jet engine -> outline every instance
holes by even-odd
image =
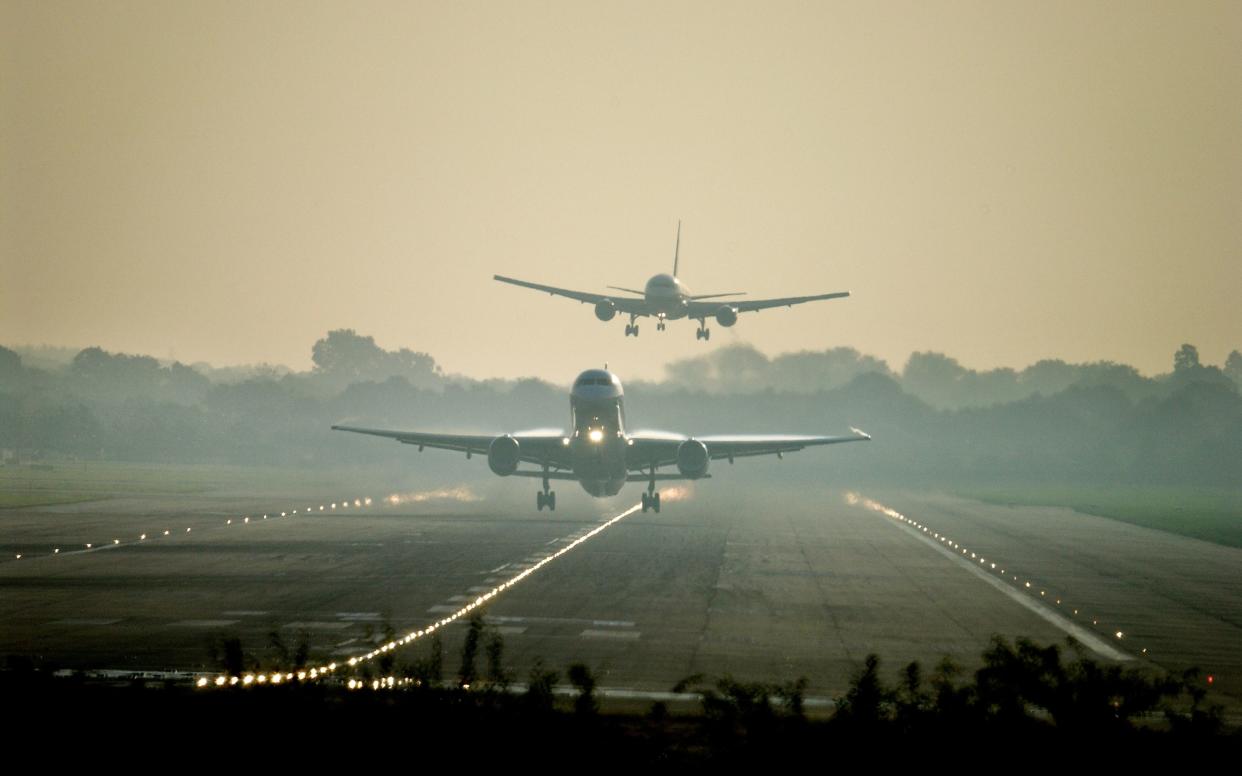
[[[715,317],[718,323],[723,327],[731,327],[737,322],[738,313],[736,309],[729,305],[723,305],[715,312]]]
[[[706,475],[710,460],[708,450],[703,443],[693,439],[688,439],[678,447],[676,463],[682,476],[692,479],[697,479]]]
[[[493,472],[500,476],[507,476],[515,472],[520,461],[520,451],[519,442],[511,436],[505,435],[493,440],[489,446],[488,453],[488,465]]]
[[[598,319],[602,321],[608,321],[615,317],[616,313],[616,307],[614,302],[609,299],[603,299],[596,303],[595,308],[595,314]]]

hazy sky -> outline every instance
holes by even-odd
[[[681,277],[695,293],[745,290],[757,296],[851,290],[854,298],[744,316],[732,331],[715,326],[710,347],[746,340],[770,352],[851,345],[900,367],[912,350],[943,350],[973,367],[1022,366],[1044,357],[1120,360],[1150,372],[1166,370],[1179,343],[1194,342],[1210,363],[1242,344],[1242,5],[1174,2],[606,3],[0,2],[0,343],[84,345],[222,364],[267,361],[305,368],[313,341],[331,328],[352,327],[388,346],[430,351],[450,372],[536,376],[559,382],[606,359],[624,376],[657,376],[665,361],[706,350],[686,321],[626,339],[621,318],[602,325],[588,306],[494,283],[493,272],[595,291],[609,284],[635,287],[670,267],[676,221],[684,218]]]

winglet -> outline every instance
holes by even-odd
[[[851,427],[850,429],[854,434],[863,439],[868,440],[872,439],[871,435],[855,427]]]
[[[681,221],[679,218],[675,248],[675,255],[673,276],[676,278],[678,273],[679,257],[679,249],[681,225]]]

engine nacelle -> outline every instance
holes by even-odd
[[[677,456],[677,466],[682,476],[692,479],[697,479],[706,475],[710,460],[708,450],[703,443],[693,439],[688,439],[678,447]]]
[[[715,317],[718,323],[723,327],[731,327],[737,322],[738,313],[736,309],[729,305],[723,305],[715,312]]]
[[[520,461],[520,446],[518,441],[511,436],[505,435],[493,440],[488,449],[488,465],[493,472],[500,476],[508,476],[515,472]]]
[[[614,302],[609,299],[603,299],[596,303],[594,310],[597,318],[602,321],[608,321],[615,317],[616,313],[616,307]]]

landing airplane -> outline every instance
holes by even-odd
[[[656,481],[706,479],[711,459],[727,459],[731,465],[735,458],[792,452],[811,446],[868,440],[872,437],[855,428],[848,436],[754,435],[689,437],[666,432],[626,432],[622,382],[607,369],[590,369],[577,376],[570,394],[571,432],[545,431],[497,435],[467,435],[383,430],[335,425],[331,429],[392,438],[404,444],[417,445],[420,452],[427,447],[465,452],[467,457],[486,455],[490,469],[497,475],[542,479],[542,490],[537,493],[536,508],[555,510],[556,494],[549,489],[551,480],[576,480],[592,497],[615,496],[627,482],[648,482],[647,489],[642,495],[642,511],[661,511]],[[658,468],[675,465],[678,473],[658,473]],[[522,462],[533,464],[540,469],[518,469]]]
[[[639,317],[656,317],[658,330],[665,330],[667,320],[686,318],[700,321],[695,339],[710,340],[710,330],[706,325],[706,319],[713,316],[723,328],[735,325],[739,313],[779,307],[787,307],[813,301],[849,297],[849,291],[807,296],[724,302],[719,298],[743,296],[744,292],[692,295],[677,277],[679,260],[680,221],[678,227],[673,273],[655,275],[648,280],[643,291],[613,286],[608,288],[639,296],[607,295],[569,290],[494,274],[494,280],[566,297],[594,305],[596,317],[602,321],[611,321],[618,313],[631,316],[624,332],[626,336],[638,336],[639,328],[636,322]]]

